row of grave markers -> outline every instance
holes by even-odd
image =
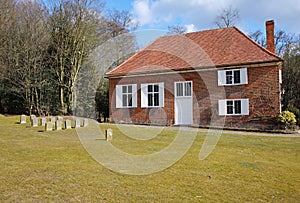
[[[64,118],[60,116],[54,117],[50,117],[50,119],[44,118],[46,117],[39,118],[34,115],[31,115],[30,118],[31,126],[34,127],[41,126],[45,126],[45,131],[52,131],[54,126],[54,130],[70,129],[72,128],[72,120],[68,119],[64,119]],[[88,119],[76,118],[74,120],[74,128],[86,127],[88,124]],[[20,118],[20,124],[26,124],[26,115],[21,115]],[[65,124],[65,128],[62,128],[63,121]]]

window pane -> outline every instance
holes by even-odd
[[[234,104],[235,114],[241,114],[241,101],[240,100],[236,100],[235,102],[234,100]]]
[[[153,92],[153,85],[148,85],[148,92]]]
[[[183,96],[183,83],[176,83],[176,91],[177,95],[175,96]]]
[[[128,93],[132,93],[132,85],[129,85],[128,88]]]
[[[152,94],[148,94],[148,106],[153,106],[153,100],[152,99],[153,95]]]
[[[122,97],[122,101],[123,107],[127,107],[127,96],[125,93]]]
[[[227,114],[233,114],[233,101],[227,101]]]
[[[226,84],[232,84],[232,71],[226,71]]]
[[[154,85],[154,92],[159,92],[159,85]]]
[[[122,86],[122,93],[127,93],[127,86]]]
[[[128,94],[128,106],[132,107],[132,94]]]
[[[159,93],[155,93],[154,96],[154,106],[159,106]]]
[[[240,83],[240,70],[236,70],[235,72],[234,70],[234,83]]]
[[[191,82],[186,82],[185,85],[185,96],[191,96]]]

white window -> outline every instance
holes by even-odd
[[[249,115],[249,100],[247,99],[236,99],[232,100],[219,100],[219,115]]]
[[[116,107],[119,108],[130,108],[137,107],[137,85],[135,84],[130,84],[128,85],[117,85],[116,88]]]
[[[247,68],[241,68],[243,69],[225,70],[219,70],[218,73],[218,84],[219,86],[228,85],[235,85],[248,84]]]
[[[176,97],[191,97],[192,95],[192,82],[190,81],[187,81],[183,82],[175,82],[175,93]]]
[[[141,106],[142,108],[151,107],[164,107],[164,83],[154,83],[152,84],[141,84]]]

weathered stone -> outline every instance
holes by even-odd
[[[75,119],[75,128],[80,128],[81,126],[81,120],[79,119]]]
[[[26,116],[25,115],[21,115],[20,118],[20,124],[26,124]]]
[[[112,129],[108,128],[110,129],[106,129],[105,134],[105,138],[107,141],[111,141],[113,138],[113,133]]]
[[[88,119],[83,119],[83,127],[89,126],[88,125]]]
[[[38,118],[34,117],[31,119],[31,126],[33,127],[37,127],[38,125]]]
[[[51,122],[46,122],[45,129],[45,131],[52,131],[53,129],[53,123]]]
[[[72,128],[71,124],[71,120],[67,120],[69,119],[65,120],[65,129],[71,129]]]
[[[30,120],[31,122],[33,118],[37,118],[36,117],[35,115],[30,115]]]
[[[51,117],[50,120],[51,123],[54,124],[56,120],[56,118],[55,117]]]
[[[45,118],[40,118],[40,124],[41,126],[45,126],[47,121],[47,119]]]
[[[56,120],[55,125],[55,130],[62,130],[62,121],[60,120]]]

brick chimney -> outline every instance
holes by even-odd
[[[274,21],[272,20],[268,20],[270,21],[266,21],[266,43],[267,47],[266,47],[270,52],[275,53],[275,49],[276,49],[274,41]]]

